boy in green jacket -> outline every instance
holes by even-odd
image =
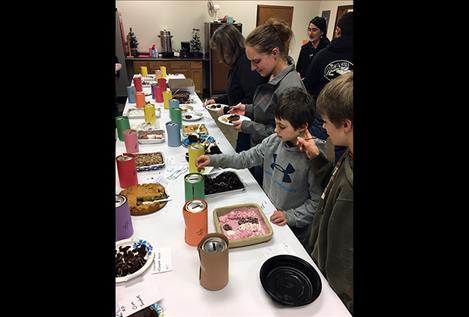
[[[325,86],[318,97],[316,106],[324,121],[323,127],[326,129],[331,141],[335,145],[347,146],[348,148],[332,170],[332,165],[319,150],[314,142],[308,139],[312,136],[307,132],[305,137],[297,137],[300,150],[305,151],[312,164],[314,170],[319,170],[329,165],[332,174],[322,195],[313,221],[309,240],[306,245],[306,249],[328,281],[330,285],[345,304],[349,311],[353,314],[353,72],[348,72],[333,80]]]

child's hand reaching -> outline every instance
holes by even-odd
[[[306,128],[305,130],[304,137],[297,136],[297,140],[300,151],[304,151],[309,159],[313,159],[317,157],[320,153],[320,152],[314,140],[314,138]]]
[[[288,224],[288,221],[285,215],[285,212],[277,210],[277,211],[274,212],[270,218],[271,222],[279,226],[283,226],[286,224]]]
[[[204,168],[205,166],[209,165],[210,161],[210,157],[207,155],[200,155],[196,160],[196,162],[195,162],[198,169]]]

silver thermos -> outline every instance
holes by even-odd
[[[162,54],[163,57],[173,57],[174,55],[172,48],[171,42],[171,38],[172,36],[170,33],[170,31],[164,30],[162,30],[158,36],[161,40]]]

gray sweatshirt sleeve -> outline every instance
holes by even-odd
[[[253,110],[253,104],[245,104],[245,116],[249,117],[249,118],[253,119],[254,115]]]
[[[255,166],[262,165],[264,158],[264,150],[266,141],[248,150],[239,153],[231,154],[218,154],[210,155],[210,165],[216,167],[226,167],[233,168],[237,169],[248,168]]]
[[[322,181],[314,171],[311,167],[308,171],[308,179],[313,181],[309,182],[309,190],[310,198],[306,200],[303,204],[295,208],[290,209],[285,211],[285,214],[288,221],[288,225],[300,228],[306,227],[312,223],[314,215],[317,209],[323,189],[321,185]]]

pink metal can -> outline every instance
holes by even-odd
[[[138,140],[138,136],[137,131],[132,129],[129,129],[124,132],[124,140],[127,154],[128,153],[138,153],[139,151]]]

